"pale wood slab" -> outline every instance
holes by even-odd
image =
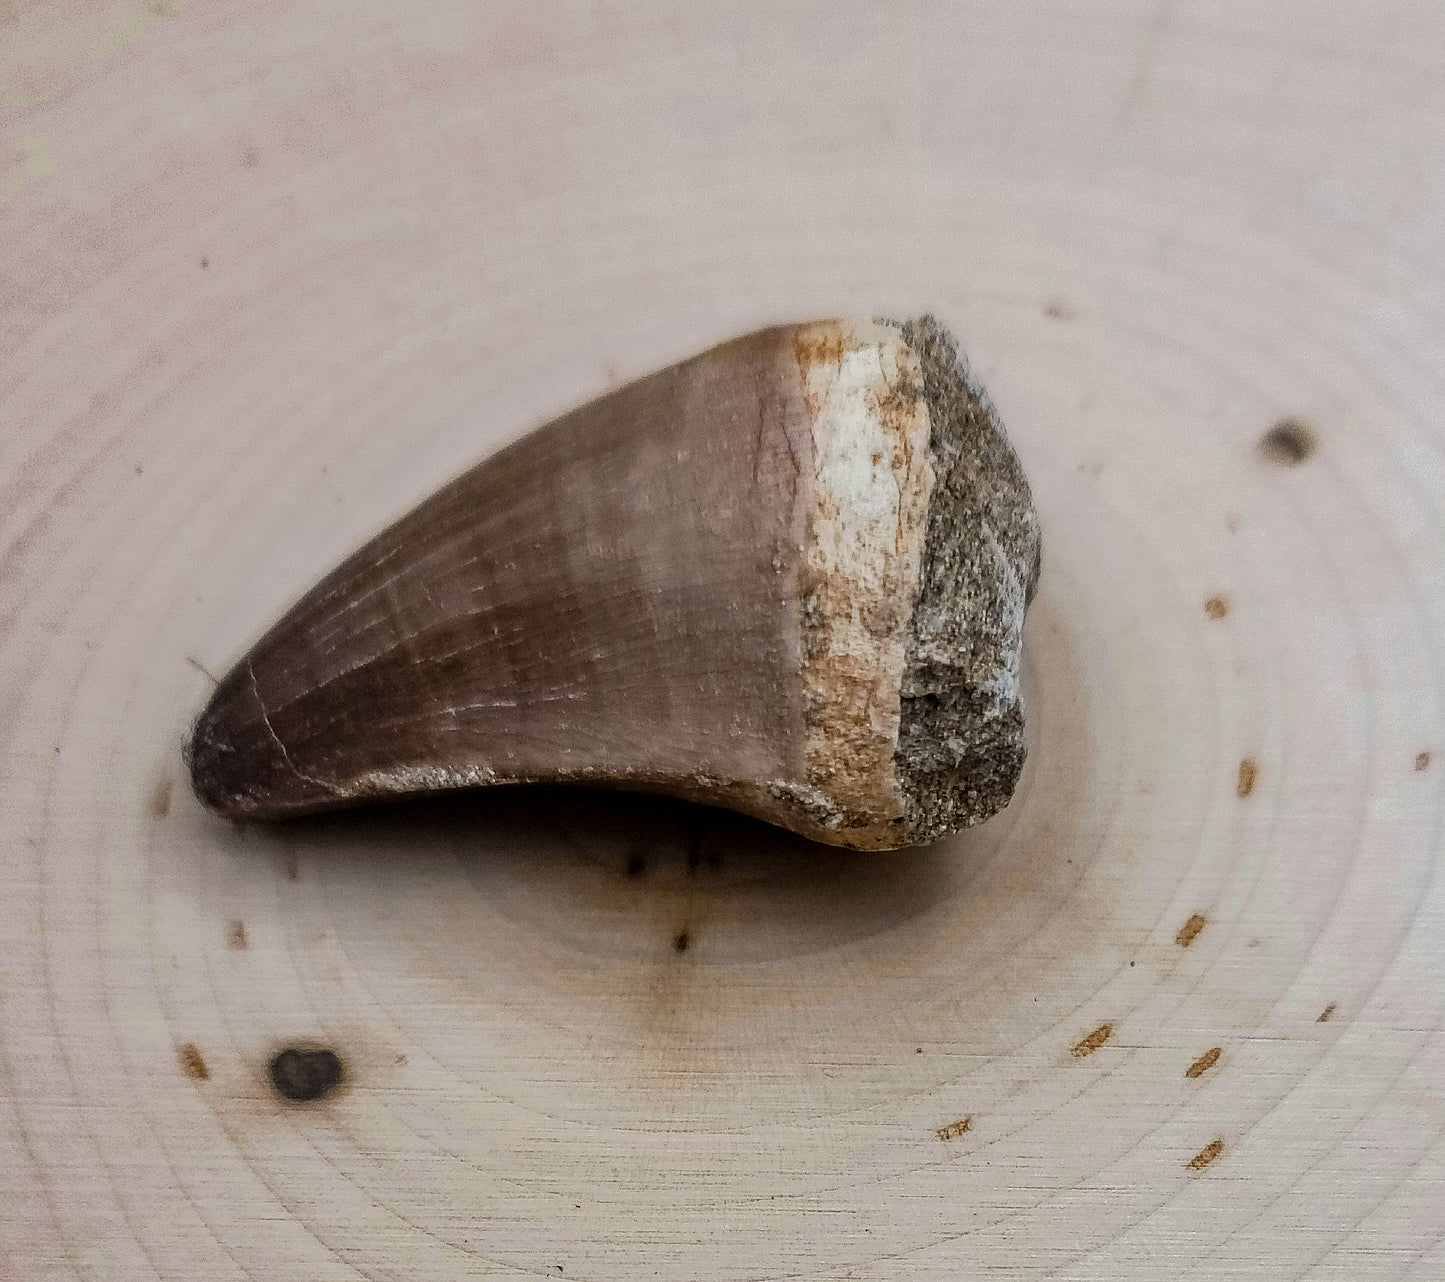
[[[1445,862],[1445,454],[1445,14],[1435,3],[756,4],[18,2],[0,20],[0,1002],[0,1277],[20,1279],[861,1279],[1445,1276]],[[480,455],[605,387],[772,320],[929,308],[963,336],[1031,471],[1045,532],[1045,567],[1027,647],[1033,753],[1017,801],[997,822],[933,849],[880,857],[809,847],[742,820],[648,800],[530,793],[263,830],[208,819],[185,790],[178,746],[215,673],[343,554]],[[272,1095],[266,1059],[290,1042],[335,1048],[348,1076],[334,1097],[299,1107]],[[1308,423],[1316,449],[1291,466],[1257,448],[1281,417]]]

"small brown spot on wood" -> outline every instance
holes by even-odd
[[[1238,768],[1236,788],[1237,795],[1241,798],[1246,798],[1250,796],[1256,783],[1258,775],[1258,765],[1254,757],[1247,757],[1241,760]]]
[[[150,801],[150,811],[156,818],[163,818],[168,814],[170,806],[173,782],[169,775],[165,774],[157,780],[152,790]]]
[[[344,1068],[339,1057],[329,1049],[301,1049],[288,1046],[271,1059],[269,1066],[269,1074],[274,1087],[284,1098],[295,1101],[311,1101],[326,1095],[341,1082]]]
[[[1220,1058],[1221,1052],[1221,1047],[1213,1047],[1196,1059],[1186,1070],[1186,1077],[1192,1079],[1197,1078],[1214,1066]]]
[[[1187,1165],[1190,1170],[1201,1171],[1222,1154],[1224,1145],[1222,1139],[1216,1138],[1207,1145],[1189,1161]]]
[[[248,946],[248,941],[246,929],[244,922],[238,918],[229,922],[227,930],[227,942],[229,947],[236,950],[245,950]]]
[[[971,1114],[939,1128],[936,1133],[939,1139],[943,1141],[950,1141],[958,1139],[968,1132],[971,1126]]]
[[[1211,620],[1218,620],[1224,618],[1229,613],[1229,602],[1223,595],[1212,595],[1206,599],[1204,608],[1207,615]]]
[[[1084,1058],[1098,1049],[1108,1041],[1112,1034],[1113,1029],[1111,1023],[1103,1023],[1074,1045],[1071,1052],[1075,1058]]]
[[[1189,917],[1176,934],[1176,944],[1181,947],[1188,947],[1204,928],[1207,924],[1207,919],[1203,914],[1195,913]]]
[[[1266,459],[1281,466],[1295,466],[1307,460],[1317,449],[1317,439],[1313,430],[1300,419],[1288,417],[1275,424],[1261,439],[1259,448]]]
[[[203,256],[200,260],[200,266],[202,270],[208,269],[209,265],[208,257]]]
[[[676,934],[673,940],[673,948],[679,953],[686,952],[690,946],[691,940],[689,931],[685,928]]]
[[[1427,751],[1421,751],[1416,755],[1414,767],[1416,771],[1424,771],[1428,769],[1431,759],[1431,754]]]
[[[210,1076],[209,1069],[201,1052],[194,1043],[187,1042],[180,1045],[177,1049],[178,1058],[183,1072],[189,1077],[196,1080],[207,1080]]]
[[[1324,1009],[1315,1021],[1320,1023],[1327,1022],[1335,1012],[1337,1004],[1332,1000]]]
[[[1072,321],[1075,316],[1073,309],[1065,302],[1056,299],[1050,301],[1045,305],[1043,310],[1046,317],[1059,321]]]

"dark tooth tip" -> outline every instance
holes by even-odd
[[[227,675],[194,725],[183,750],[194,792],[205,807],[224,818],[259,817],[269,797],[282,788],[291,772],[288,763],[266,726],[249,674],[242,668]]]

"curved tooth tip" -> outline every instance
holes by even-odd
[[[342,802],[334,787],[300,773],[272,728],[247,663],[236,667],[215,691],[187,739],[184,752],[195,794],[202,803],[218,814],[233,819],[282,817],[330,807]]]

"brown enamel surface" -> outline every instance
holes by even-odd
[[[474,468],[361,550],[299,602],[226,677],[196,729],[191,750],[196,787],[208,804],[229,816],[278,817],[394,793],[489,782],[588,780],[694,793],[728,782],[800,777],[803,717],[797,682],[799,625],[796,582],[810,439],[793,345],[784,331],[764,331],[653,375],[559,419]]]

